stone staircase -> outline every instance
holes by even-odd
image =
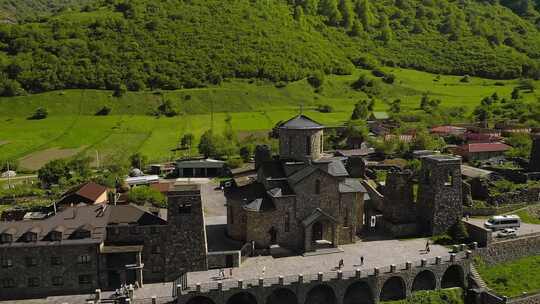
[[[478,287],[479,288],[483,290],[489,290],[488,286],[487,285],[478,272],[473,263],[471,263],[470,266],[470,274],[472,278]]]

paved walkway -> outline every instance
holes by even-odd
[[[424,252],[426,239],[412,239],[410,240],[388,240],[364,242],[359,242],[355,244],[340,246],[343,252],[305,257],[297,256],[282,258],[273,258],[269,256],[264,256],[249,258],[238,268],[234,268],[232,278],[229,274],[229,269],[225,270],[226,278],[223,284],[235,282],[240,279],[245,280],[256,280],[261,277],[271,278],[292,276],[314,274],[321,272],[337,272],[336,267],[340,259],[344,259],[344,267],[342,271],[353,271],[357,269],[372,271],[376,267],[386,267],[392,264],[403,264],[408,261],[418,261],[425,258],[429,259],[439,256],[446,256],[450,253],[446,247],[436,245],[432,245],[430,253]],[[190,287],[198,283],[218,283],[219,270],[200,271],[188,273],[188,283]],[[364,255],[364,264],[362,267],[360,259]]]
[[[526,236],[532,234],[540,233],[540,225],[524,223],[522,223],[520,228],[518,230],[517,228],[517,233],[518,237],[521,236]],[[484,228],[484,224],[487,219],[488,218],[470,218],[468,222],[473,224],[476,226]],[[499,239],[496,237],[497,233],[496,232],[493,234],[494,240],[495,240]]]

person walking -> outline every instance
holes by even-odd
[[[344,260],[342,259],[339,260],[338,269],[342,269],[342,268],[344,265]]]
[[[363,266],[364,264],[364,256],[361,256],[361,264],[359,265]]]

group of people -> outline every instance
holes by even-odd
[[[225,275],[225,270],[222,268],[220,268],[219,271],[218,276],[220,280],[222,280],[226,278]],[[229,277],[232,277],[233,275],[233,270],[231,267],[229,270]]]
[[[340,259],[338,263],[337,269],[341,270],[344,266],[344,260],[342,259]],[[363,266],[364,264],[364,256],[361,256],[360,259],[360,265],[353,265],[356,266]]]

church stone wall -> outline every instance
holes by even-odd
[[[324,148],[322,147],[323,129],[280,129],[280,156],[284,159],[293,159],[303,161],[318,159],[321,157],[322,151]],[[307,147],[308,143],[311,147],[308,151]],[[305,152],[311,152],[309,154]]]

